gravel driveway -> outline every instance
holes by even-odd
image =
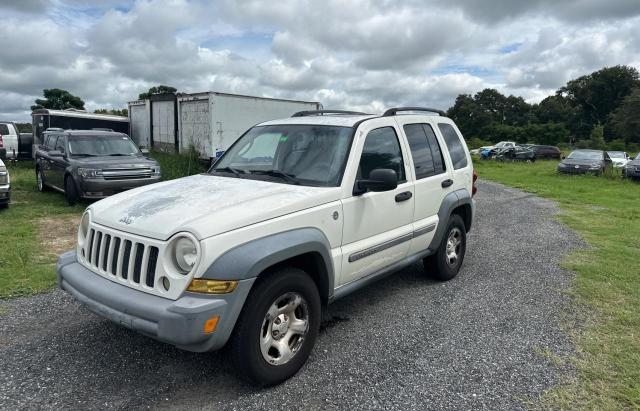
[[[452,282],[440,283],[427,279],[418,264],[331,305],[315,348],[306,366],[296,377],[277,387],[260,391],[242,383],[233,374],[224,353],[192,354],[154,341],[95,316],[60,291],[0,303],[0,409],[33,408],[135,408],[262,409],[270,408],[421,409],[522,408],[570,370],[558,369],[543,352],[566,356],[574,352],[567,336],[559,328],[560,319],[570,308],[567,293],[573,275],[557,267],[562,256],[581,243],[575,234],[553,220],[557,210],[554,203],[491,183],[480,183],[476,224],[469,239],[468,252],[461,274]]]

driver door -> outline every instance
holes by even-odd
[[[414,185],[407,167],[408,153],[400,132],[386,119],[366,121],[366,128],[358,132],[358,138],[354,143],[357,161],[349,161],[352,167],[345,173],[344,184],[346,196],[343,200],[343,212],[344,216],[342,252],[342,268],[338,286],[346,284],[374,273],[401,260],[407,255],[413,234],[414,194]],[[382,192],[368,192],[358,195],[353,194],[354,185],[358,179],[367,179],[373,169],[393,169],[398,174],[398,185],[396,189]]]

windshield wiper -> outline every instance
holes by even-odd
[[[133,154],[126,154],[116,153],[114,154],[109,154],[109,156],[129,156]]]
[[[85,157],[93,157],[98,156],[94,154],[82,153],[73,153],[70,155],[74,156]]]
[[[243,170],[230,167],[223,167],[221,168],[217,168],[212,171],[217,172],[229,172],[233,173],[236,177],[241,178],[241,173],[245,173],[246,174],[247,172]]]
[[[280,178],[289,182],[292,184],[299,185],[301,181],[294,176],[294,175],[282,172],[283,171],[272,169],[274,170],[251,170],[250,172],[253,174],[260,174]]]

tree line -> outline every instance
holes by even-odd
[[[553,95],[546,98],[538,104],[529,104],[521,97],[504,95],[494,89],[486,89],[474,94],[462,94],[457,97],[454,105],[448,110],[448,114],[457,124],[471,147],[478,147],[504,141],[587,148],[640,151],[640,77],[637,68],[619,65],[602,69],[570,81]]]

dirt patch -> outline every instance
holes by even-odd
[[[38,227],[40,243],[44,252],[50,254],[57,256],[74,248],[76,243],[76,237],[81,215],[65,215],[61,216],[40,218],[37,223]]]

